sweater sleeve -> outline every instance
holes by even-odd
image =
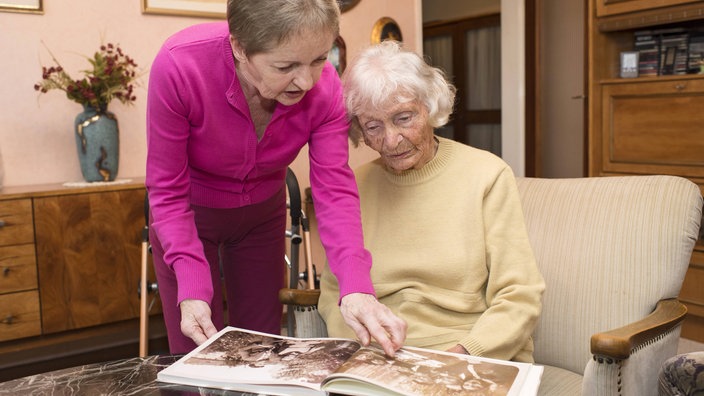
[[[324,75],[331,90],[331,100],[325,122],[311,134],[309,144],[310,178],[321,240],[324,245],[329,267],[338,280],[340,287],[340,299],[348,294],[356,292],[374,294],[370,273],[372,262],[371,254],[364,248],[361,223],[359,197],[354,175],[348,163],[349,153],[349,145],[347,135],[348,123],[342,99],[341,84],[333,68],[328,66]]]
[[[460,344],[472,355],[482,356],[489,355],[496,358],[510,360],[525,346],[534,329],[541,310],[541,298],[545,285],[536,263],[528,238],[518,192],[512,171],[506,166],[486,192],[483,203],[484,230],[486,241],[486,261],[489,273],[486,288],[486,297],[487,309],[479,318],[468,335],[460,340]]]
[[[213,288],[209,268],[196,229],[193,212],[190,208],[189,197],[189,178],[187,148],[190,126],[187,117],[187,107],[182,100],[183,95],[179,73],[168,51],[162,49],[153,62],[150,73],[147,108],[147,155],[146,182],[153,221],[152,226],[164,250],[164,261],[176,274],[178,285],[177,303],[190,298],[208,301],[212,300]]]

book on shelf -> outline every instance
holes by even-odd
[[[230,327],[226,327],[197,348],[157,374],[157,380],[172,383],[272,395],[325,395],[329,394],[362,395],[507,395],[536,395],[544,367],[538,365],[492,359],[412,347],[402,347],[393,358],[387,357],[379,347],[373,345],[366,347],[354,340],[334,338],[296,338],[262,333]]]
[[[691,34],[688,46],[688,71],[692,73],[697,73],[701,70],[700,67],[700,62],[704,62],[704,31],[696,31]]]
[[[638,75],[641,76],[656,76],[659,72],[659,60],[660,58],[659,35],[655,34],[651,31],[641,31],[634,34],[635,40],[635,51],[639,52]]]
[[[639,76],[648,76],[682,74],[690,73],[692,69],[692,55],[697,56],[693,52],[690,39],[691,31],[682,27],[672,28],[634,31],[634,50],[639,52]]]

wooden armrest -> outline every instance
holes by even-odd
[[[289,305],[310,306],[316,306],[318,302],[320,291],[319,289],[298,289],[284,288],[279,291],[279,301],[283,304]]]
[[[634,348],[665,333],[676,326],[683,320],[687,310],[685,306],[676,299],[668,299],[659,301],[654,311],[649,315],[641,320],[616,329],[592,335],[591,340],[591,352],[595,355],[620,360],[628,358]]]

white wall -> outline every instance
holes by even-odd
[[[147,73],[152,60],[164,39],[174,32],[189,25],[214,20],[193,17],[150,15],[141,13],[142,0],[73,0],[67,1],[43,0],[43,15],[0,12],[0,149],[5,172],[4,185],[9,186],[65,182],[82,180],[75,144],[73,120],[82,109],[80,105],[70,101],[58,90],[39,96],[32,86],[41,79],[41,65],[51,66],[51,59],[42,42],[58,57],[67,71],[74,73],[86,67],[87,63],[80,55],[91,55],[101,43],[110,42],[118,43],[146,71],[141,80],[143,85],[136,90],[137,100],[133,106],[125,106],[118,102],[111,103],[110,108],[118,117],[120,130],[120,166],[118,178],[142,177],[145,173],[146,147],[145,129]],[[423,48],[420,44],[422,32],[420,0],[365,0],[342,16],[341,33],[347,44],[349,58],[369,43],[374,22],[383,15],[395,18],[401,28],[406,43],[411,49]],[[305,150],[293,165],[303,185],[307,185],[307,154]],[[366,162],[373,154],[361,149],[351,151],[351,164]]]
[[[525,44],[525,15],[524,0],[501,0],[501,19],[502,41],[501,55],[502,59],[502,157],[511,167],[517,176],[525,176],[525,148]]]
[[[582,0],[564,0],[557,2],[540,0],[540,48],[545,49],[539,53],[540,75],[540,139],[542,158],[542,177],[555,178],[584,177],[585,137],[584,112],[586,102],[584,82],[585,48],[584,49],[586,3]]]

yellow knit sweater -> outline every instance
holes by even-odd
[[[407,345],[444,350],[459,343],[472,355],[519,361],[532,361],[532,333],[540,312],[544,282],[537,268],[529,242],[513,173],[505,162],[493,154],[439,137],[440,143],[436,157],[422,168],[395,175],[385,171],[379,160],[363,165],[356,173],[360,194],[365,244],[373,256],[372,279],[378,299],[408,323]],[[326,269],[322,276],[320,311],[326,322],[330,336],[354,338],[354,333],[346,326],[337,306],[339,291],[334,276]]]

